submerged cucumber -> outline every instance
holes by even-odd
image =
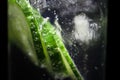
[[[14,3],[16,2],[12,2],[12,0],[11,1],[11,3],[9,0],[8,9],[8,41],[12,43],[14,43],[20,48],[21,48],[22,51],[24,51],[24,53],[28,54],[28,56],[35,65],[38,65],[38,60],[36,55],[36,51],[35,50],[33,41],[30,29],[28,23],[27,24],[25,16],[24,14],[20,7],[16,4]]]
[[[71,77],[72,80],[83,80],[83,79],[75,64],[74,63],[67,50],[65,47],[65,46],[61,39],[56,33],[55,29],[50,23],[47,17],[46,19],[41,16],[39,12],[29,5],[29,0],[11,0],[9,1],[13,1],[13,3],[17,4],[23,12],[25,16],[27,22],[31,31],[33,42],[35,49],[37,57],[36,57],[38,61],[38,65],[36,66],[40,66],[45,68],[56,78],[54,79],[58,78],[62,79],[66,77]],[[18,33],[21,34],[23,33]],[[31,58],[32,60],[32,57]]]

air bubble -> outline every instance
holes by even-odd
[[[32,53],[29,52],[28,55],[31,56],[32,56]]]
[[[47,50],[50,50],[50,47],[47,47]]]
[[[98,28],[101,28],[101,26],[98,26]]]
[[[37,34],[37,32],[33,33],[36,34]]]
[[[47,75],[43,74],[44,77]]]
[[[46,43],[47,41],[46,40],[42,41]]]
[[[34,17],[33,16],[29,16],[26,18],[30,19],[34,19]]]
[[[42,68],[45,68],[45,65],[43,64],[42,63],[40,67]]]
[[[29,27],[32,29],[34,29],[34,26],[31,26],[33,27]]]
[[[41,35],[45,37],[46,35],[47,34],[43,34]]]
[[[38,12],[40,12],[39,6],[37,9]]]
[[[55,66],[55,63],[51,64],[54,66]]]
[[[85,70],[87,70],[87,67],[82,68]]]
[[[54,32],[48,31],[54,35],[56,34],[55,30]]]
[[[33,40],[37,41],[39,39],[37,37]]]
[[[68,31],[69,29],[70,28],[65,29]]]
[[[59,52],[59,48],[54,48],[55,52]]]
[[[74,47],[76,47],[76,44],[73,44]]]
[[[74,31],[75,30],[72,30],[72,34]]]
[[[104,63],[102,63],[101,65],[103,68],[104,64]]]
[[[106,46],[104,45],[100,46],[103,48]]]
[[[49,11],[52,9],[48,8],[48,12]]]
[[[41,26],[40,24],[39,29],[42,30],[42,25]]]
[[[102,1],[100,4],[103,5]]]
[[[35,31],[33,31],[33,34],[35,34]]]
[[[59,20],[58,15],[55,16],[55,17],[57,21]]]
[[[85,56],[85,60],[87,60],[88,59],[88,55],[86,54]]]
[[[54,12],[54,15],[56,15],[56,12]]]
[[[93,68],[96,70],[98,70],[98,67],[96,66]]]
[[[58,64],[61,64],[63,62],[59,61]]]

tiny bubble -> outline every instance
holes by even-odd
[[[48,12],[49,11],[52,9],[48,8]]]
[[[98,67],[95,66],[94,69],[97,70],[98,70]]]
[[[55,11],[54,14],[55,15],[56,15]]]
[[[44,77],[47,75],[43,74]]]
[[[102,63],[101,65],[103,68],[104,64],[104,63]]]
[[[29,52],[28,54],[31,56],[33,54]]]

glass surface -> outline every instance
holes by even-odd
[[[30,4],[36,9],[37,9],[44,18],[49,17],[50,22],[56,30],[58,35],[61,37],[70,55],[77,67],[84,79],[85,80],[105,80],[105,67],[106,55],[107,33],[107,0],[29,0]],[[9,76],[10,80],[25,80],[23,79],[32,80],[36,80],[40,79],[45,80],[53,80],[53,79],[50,75],[45,69],[41,69],[32,64],[27,57],[20,53],[24,53],[15,45],[9,44],[8,47],[10,53],[9,54]],[[69,78],[67,79],[63,79],[66,80],[70,80]]]

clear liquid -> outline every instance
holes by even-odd
[[[58,35],[60,36],[64,43],[69,53],[85,80],[104,80],[105,78],[105,65],[106,47],[106,36],[105,29],[107,26],[106,24],[102,25],[102,21],[104,21],[104,18],[107,17],[106,12],[107,6],[105,2],[106,2],[106,0],[104,1],[101,0],[100,2],[93,2],[93,0],[83,0],[85,1],[79,0],[68,0],[70,1],[64,0],[28,0],[30,1],[32,6],[33,6],[39,10],[43,17],[48,17],[50,18],[50,22],[52,23],[56,30]],[[98,4],[99,3],[101,4]]]

